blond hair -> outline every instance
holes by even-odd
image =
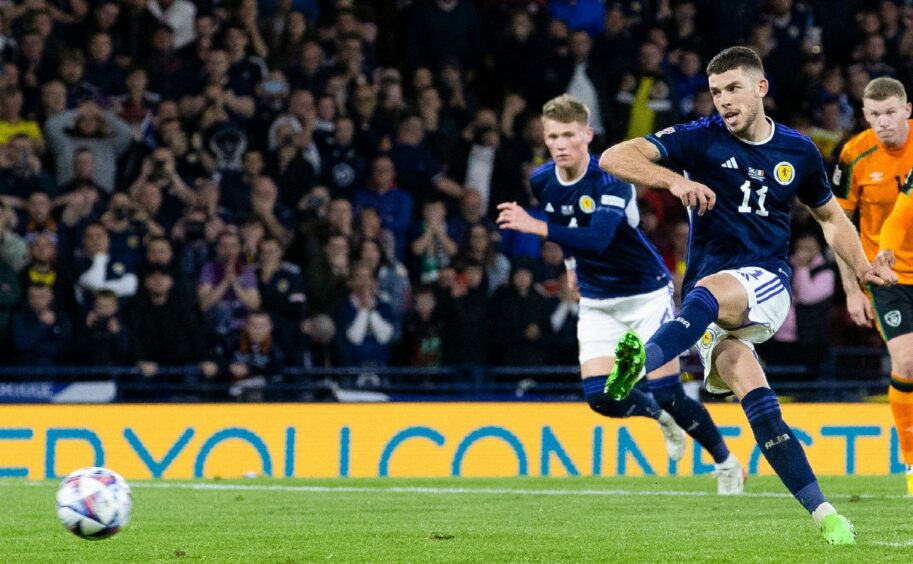
[[[883,101],[891,97],[897,97],[904,105],[907,101],[907,96],[903,84],[899,81],[895,79],[887,77],[879,77],[870,81],[865,88],[863,95],[863,99],[869,99],[875,101]]]
[[[589,125],[589,109],[581,102],[569,94],[563,94],[550,100],[543,105],[542,114],[543,121],[549,119],[563,123],[571,123],[576,122],[585,125]]]

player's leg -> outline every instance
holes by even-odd
[[[783,420],[777,396],[768,386],[766,378],[753,350],[743,342],[729,337],[715,346],[712,356],[713,366],[740,401],[761,451],[770,465],[790,492],[812,516],[828,543],[835,544],[855,544],[855,530],[847,520],[838,514],[822,493],[817,480],[800,443],[788,425]]]
[[[647,374],[647,384],[658,404],[673,417],[678,426],[695,439],[703,448],[709,452],[715,463],[715,475],[718,481],[718,493],[722,495],[741,494],[744,490],[744,475],[742,467],[737,459],[729,450],[718,428],[703,404],[687,395],[681,383],[679,360],[675,359],[653,372]]]
[[[889,402],[898,434],[900,450],[907,469],[906,477],[908,494],[913,496],[913,285],[898,285],[890,288],[872,288],[872,297],[878,328],[886,342],[892,363],[891,384],[889,390]]]
[[[908,495],[913,495],[913,332],[891,338],[887,343],[892,362],[891,384],[889,390],[889,401],[898,435],[900,449],[906,468],[907,491]]]
[[[661,428],[665,441],[667,453],[674,460],[680,460],[684,453],[684,433],[676,424],[673,418],[658,405],[651,394],[644,389],[634,388],[629,395],[618,401],[605,393],[606,380],[614,365],[615,358],[605,353],[626,329],[610,312],[617,308],[619,300],[594,300],[583,298],[580,302],[578,329],[579,354],[585,399],[592,410],[607,417],[620,418],[640,416],[656,419]]]
[[[697,342],[711,323],[716,322],[724,328],[736,328],[741,326],[747,312],[749,301],[746,289],[733,273],[722,272],[703,278],[685,298],[678,315],[665,323],[649,339],[645,345],[640,345],[640,337],[633,333],[626,333],[616,346],[617,367],[610,375],[606,390],[615,398],[623,397],[636,381],[643,369],[648,373],[655,371],[677,357]]]
[[[716,425],[703,405],[686,394],[681,382],[679,358],[675,358],[656,370],[646,374],[647,386],[658,404],[674,418],[675,422],[711,454],[717,467],[718,492],[722,494],[742,493],[744,479],[741,466],[728,449]],[[649,338],[657,331],[664,321],[672,318],[675,308],[672,298],[673,289],[671,285],[638,298],[641,303],[632,302],[630,307],[616,313],[617,318],[639,334]]]

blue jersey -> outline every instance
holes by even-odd
[[[557,241],[568,255],[576,258],[578,286],[581,296],[596,299],[631,296],[651,292],[667,285],[671,278],[657,252],[638,227],[640,219],[634,188],[599,169],[597,157],[591,155],[586,172],[576,181],[565,183],[559,179],[555,163],[550,161],[535,169],[530,178],[531,189],[550,225],[549,239]],[[552,235],[554,230],[579,227],[581,234],[585,233],[586,244],[582,247],[574,247]]]
[[[778,275],[786,288],[790,288],[791,271],[788,259],[790,236],[790,210],[794,197],[811,208],[822,206],[833,197],[820,153],[810,139],[794,130],[771,120],[772,130],[770,138],[754,143],[740,140],[727,130],[719,115],[668,128],[645,137],[659,149],[662,160],[682,168],[687,177],[711,188],[716,194],[715,207],[702,216],[690,212],[691,228],[686,272],[683,284],[683,296],[700,279],[723,270],[752,266],[760,267]]]

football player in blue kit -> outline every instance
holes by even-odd
[[[728,449],[719,431],[704,406],[685,394],[680,380],[678,358],[671,358],[647,374],[646,385],[641,384],[623,399],[612,399],[605,391],[605,384],[615,360],[612,354],[614,343],[629,329],[649,336],[674,313],[671,277],[657,253],[638,227],[640,221],[634,187],[613,177],[599,169],[597,158],[589,153],[588,146],[594,134],[589,124],[589,112],[584,104],[566,94],[547,102],[543,108],[544,137],[553,160],[533,170],[530,180],[532,191],[548,221],[543,221],[532,217],[516,203],[500,203],[498,222],[501,227],[541,236],[558,243],[577,265],[568,269],[568,284],[580,292],[578,331],[579,352],[585,397],[592,410],[609,417],[645,416],[656,419],[665,433],[669,458],[681,459],[684,448],[684,429],[713,456],[720,495],[742,494],[744,479],[742,467]]]
[[[799,441],[782,417],[778,399],[769,386],[752,344],[768,340],[783,322],[790,305],[789,229],[791,204],[797,196],[821,225],[826,240],[841,258],[852,267],[860,284],[891,285],[897,280],[887,264],[868,262],[855,230],[832,195],[820,153],[810,139],[766,117],[762,101],[769,88],[759,56],[747,47],[731,47],[716,55],[707,66],[710,91],[719,114],[621,143],[602,153],[600,168],[628,182],[668,190],[689,208],[691,231],[681,310],[677,316],[663,324],[644,345],[636,332],[627,333],[616,346],[617,363],[607,382],[606,392],[614,398],[624,398],[642,371],[654,371],[697,343],[705,369],[705,387],[712,393],[734,393],[740,401],[761,452],[794,497],[810,512],[824,539],[830,544],[855,544],[855,529],[824,497]],[[657,164],[662,161],[684,170],[682,175]]]

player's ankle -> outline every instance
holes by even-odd
[[[811,513],[812,517],[817,525],[821,526],[820,525],[824,518],[831,514],[836,513],[836,509],[828,502],[823,502]]]

